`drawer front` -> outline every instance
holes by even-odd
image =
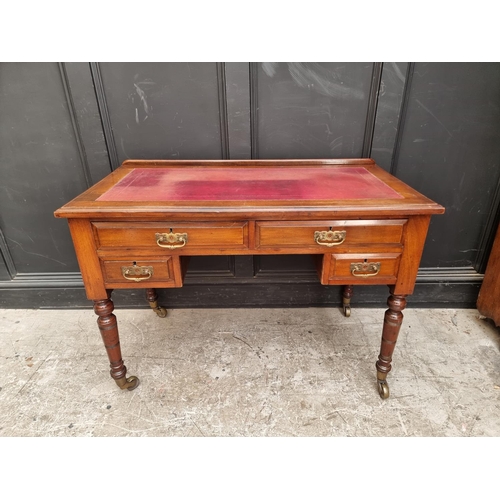
[[[387,284],[392,284],[396,282],[401,254],[395,253],[393,254],[333,254],[325,256],[322,280],[323,284]]]
[[[401,246],[404,227],[407,222],[406,218],[396,220],[311,221],[289,222],[256,222],[256,248],[261,249],[293,248],[307,249],[312,253],[360,251],[368,246]]]
[[[164,254],[165,248],[169,252],[189,253],[189,251],[217,250],[218,248],[241,249],[248,248],[248,222],[222,223],[170,223],[134,222],[128,223],[94,222],[93,226],[97,244],[99,250],[134,249],[140,249],[155,253]]]
[[[161,259],[149,259],[131,260],[126,258],[100,261],[105,283],[109,284],[113,284],[114,288],[118,284],[126,285],[131,288],[136,288],[151,287],[155,284],[159,284],[162,287],[170,287],[181,286],[182,282],[176,271],[174,259],[170,255]]]

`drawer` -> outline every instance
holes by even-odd
[[[160,259],[153,259],[155,258],[133,260],[125,258],[101,261],[101,266],[105,283],[111,284],[116,288],[120,288],[119,284],[126,285],[122,287],[141,288],[157,286],[166,287],[173,287],[182,286],[182,274],[179,263],[179,257],[166,256]]]
[[[366,220],[277,222],[265,221],[256,223],[256,248],[261,250],[268,249],[307,249],[309,253],[362,251],[366,248],[372,246],[394,246],[401,248],[403,232],[407,219],[397,219],[395,220]]]
[[[219,249],[248,249],[248,222],[206,223],[185,223],[125,222],[92,222],[98,250],[137,249],[145,250],[149,253],[153,252],[162,255],[165,251],[178,253],[188,253],[192,250],[202,254],[204,249],[213,253]]]
[[[392,284],[396,282],[399,266],[401,253],[388,253],[386,254],[325,254],[323,258],[323,265],[321,275],[321,284]]]

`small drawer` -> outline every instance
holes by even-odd
[[[309,253],[313,253],[361,251],[365,248],[372,246],[386,247],[390,246],[401,247],[402,237],[406,219],[398,219],[394,220],[363,220],[333,221],[261,222],[256,222],[256,249],[283,249],[290,248],[307,250]]]
[[[118,284],[126,285],[131,288],[138,288],[151,287],[154,285],[161,285],[161,287],[174,287],[182,285],[182,277],[177,271],[178,266],[176,266],[179,258],[175,258],[168,256],[161,259],[115,260],[105,260],[101,261],[102,270],[105,283],[109,284],[113,284],[114,288]]]
[[[196,223],[175,223],[133,222],[128,223],[116,222],[94,222],[93,226],[97,245],[99,250],[110,250],[125,249],[132,250],[136,249],[162,255],[165,251],[178,253],[189,254],[192,250],[197,254],[203,253],[203,249],[212,254],[216,249],[248,249],[248,222]]]
[[[323,258],[323,265],[321,275],[321,283],[326,284],[392,284],[396,282],[401,254],[397,253],[393,254],[326,254]]]

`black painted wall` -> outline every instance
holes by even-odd
[[[53,217],[54,210],[103,177],[127,158],[273,158],[372,157],[384,168],[447,208],[445,215],[433,218],[415,292],[409,304],[424,306],[474,306],[498,221],[500,192],[500,63],[406,63],[0,63],[0,307],[88,307],[66,222]],[[319,285],[309,256],[215,256],[192,258],[184,289],[161,291],[166,306],[174,307],[339,305],[340,288]],[[384,306],[386,287],[356,287],[353,304]],[[141,292],[115,292],[116,304],[136,307],[145,305]]]

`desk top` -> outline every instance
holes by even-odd
[[[141,216],[148,218],[168,214],[181,216],[196,213],[204,218],[218,218],[245,213],[245,217],[265,218],[285,212],[301,218],[305,216],[330,217],[336,214],[350,217],[367,216],[373,213],[389,216],[442,213],[444,209],[380,168],[370,159],[345,159],[341,160],[245,160],[241,161],[221,160],[127,160],[120,167],[94,186],[55,212],[56,217],[82,217],[99,218]]]

